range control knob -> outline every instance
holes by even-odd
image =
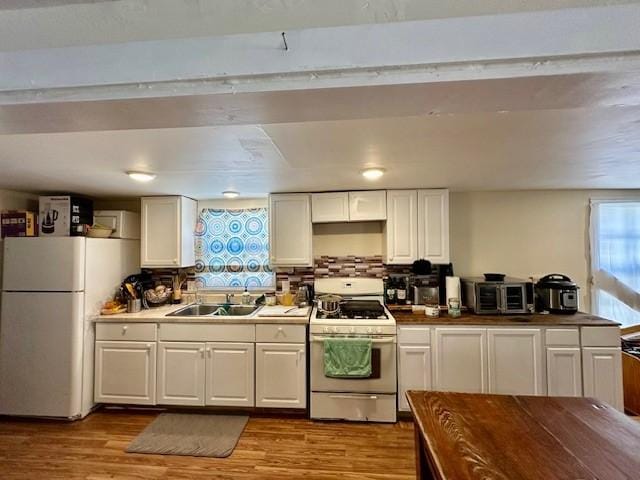
[[[367,329],[367,333],[370,334],[374,333],[374,331],[373,327],[368,327]]]
[[[377,333],[380,334],[382,333],[382,327],[378,327],[377,329]]]
[[[350,333],[354,334],[356,332],[356,328],[354,327],[350,327]]]

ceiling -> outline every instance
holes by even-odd
[[[181,194],[200,199],[215,198],[227,189],[239,190],[243,196],[262,196],[269,192],[339,190],[377,188],[449,187],[454,190],[483,190],[597,188],[640,188],[640,72],[622,68],[618,72],[371,86],[97,101],[71,101],[0,106],[0,188],[33,192],[73,192],[100,197]],[[405,0],[333,1],[334,7],[310,16],[319,3],[306,0],[231,0],[214,2],[225,14],[216,18],[211,2],[155,0],[74,1],[50,0],[47,7],[31,8],[20,2],[4,2],[0,8],[0,50],[148,39],[159,36],[162,22],[172,26],[163,37],[220,34],[271,28],[302,27],[374,21],[388,21],[543,8],[559,2],[509,2],[498,0],[470,3],[462,13],[458,2]],[[126,170],[146,170],[159,174],[148,184],[135,183],[125,175]],[[388,172],[377,182],[367,182],[359,173],[367,166],[383,166]],[[241,22],[247,9],[263,11],[264,15],[251,17],[256,24]],[[55,18],[77,28],[51,30]],[[565,0],[561,6],[603,3],[593,1]],[[181,14],[172,19],[175,4],[181,4]]]
[[[275,191],[310,191],[379,188],[446,187],[458,190],[545,189],[572,188],[640,188],[640,106],[555,110],[531,110],[511,112],[488,112],[273,124],[264,126],[231,126],[12,135],[0,136],[1,187],[29,191],[70,191],[98,196],[131,196],[149,194],[183,194],[201,199],[218,197],[223,190],[237,189],[245,196],[258,196]],[[130,169],[151,170],[159,175],[151,184],[134,183],[123,173]],[[359,173],[365,166],[384,166],[388,172],[379,182],[367,182]]]

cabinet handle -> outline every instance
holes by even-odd
[[[149,343],[147,344],[147,348],[152,348],[153,344]]]
[[[201,357],[205,358],[204,357],[204,348],[201,348],[198,350],[201,355]]]
[[[209,348],[207,348],[206,351],[209,357],[213,356],[212,355],[211,349]]]

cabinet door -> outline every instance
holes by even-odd
[[[272,194],[270,198],[269,218],[270,264],[274,266],[312,266],[312,232],[310,198],[309,194]]]
[[[581,352],[579,347],[547,347],[546,351],[547,367],[547,387],[549,396],[570,396],[577,397],[582,396],[582,381]]]
[[[584,396],[589,397],[593,397],[601,401],[605,402],[622,411],[623,409],[623,404],[621,354],[621,349],[614,347],[587,347],[582,350]]]
[[[335,222],[344,222],[349,221],[349,201],[348,192],[330,192],[328,193],[314,193],[311,195],[312,203],[312,223]]]
[[[487,333],[488,341],[488,381],[489,393],[502,394],[529,395],[543,395],[545,392],[542,354],[541,329],[514,328],[508,329],[488,329]]]
[[[418,257],[426,259],[434,263],[449,263],[450,259],[449,252],[449,192],[445,189],[435,189],[431,190],[418,190]]]
[[[405,395],[408,390],[432,390],[431,353],[431,347],[427,345],[400,345],[398,348],[398,377],[399,393],[398,402],[399,410],[404,411],[409,411],[409,406]]]
[[[194,245],[194,234],[197,217],[197,204],[195,200],[179,196],[166,196],[162,197],[143,197],[141,201],[141,267],[187,267],[195,264]]]
[[[306,367],[305,344],[257,343],[256,348],[256,407],[306,408]]]
[[[410,264],[417,259],[417,191],[413,190],[391,190],[387,192],[387,219],[385,227],[385,263],[390,264]]]
[[[206,343],[207,358],[206,365],[206,405],[231,406],[254,406],[254,343]]]
[[[477,393],[484,393],[488,392],[487,377],[486,328],[459,328],[437,327],[434,331],[434,375],[435,390],[443,391]]]
[[[173,405],[204,405],[205,387],[205,344],[192,342],[159,342],[158,361],[158,403]]]
[[[348,193],[349,205],[349,221],[371,221],[384,220],[387,218],[386,203],[386,191],[382,190],[374,191],[354,191]]]
[[[151,342],[96,341],[95,362],[94,397],[96,402],[108,403],[152,405],[156,404],[156,342]]]

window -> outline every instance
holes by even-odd
[[[625,325],[640,324],[640,202],[630,201],[592,201],[591,210],[592,265],[593,285],[592,293],[594,313],[619,322]]]
[[[268,212],[266,208],[246,208],[240,209],[218,208],[203,208],[200,213],[195,235],[196,266],[195,264],[196,281],[200,288],[247,288],[252,289],[273,288],[275,284],[274,275],[269,266],[268,223]]]

